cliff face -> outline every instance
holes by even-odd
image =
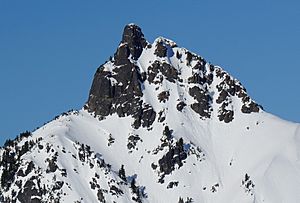
[[[22,133],[15,140],[9,141],[0,149],[0,202],[139,202],[163,203],[168,202],[212,202],[216,203],[231,202],[259,203],[290,202],[300,202],[298,194],[300,185],[299,155],[300,125],[281,120],[263,111],[262,107],[254,102],[239,81],[235,79],[220,67],[208,63],[200,56],[180,47],[173,41],[160,37],[152,43],[147,42],[141,30],[137,25],[130,24],[125,27],[121,42],[113,58],[99,67],[95,74],[87,103],[82,110],[64,113],[33,132]]]

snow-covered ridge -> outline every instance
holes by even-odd
[[[159,37],[152,43],[147,42],[141,30],[137,25],[130,24],[125,27],[121,43],[112,59],[98,68],[89,94],[89,99],[82,110],[65,113],[31,133],[24,133],[13,141],[8,141],[0,151],[0,202],[124,202],[146,202],[155,203],[178,202],[222,203],[229,202],[248,203],[300,202],[298,191],[300,187],[299,154],[300,129],[298,124],[285,121],[266,112],[250,98],[242,84],[221,68],[208,63],[201,57],[181,47],[171,40]]]

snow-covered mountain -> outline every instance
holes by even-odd
[[[250,98],[242,84],[221,68],[208,63],[200,56],[180,47],[173,41],[160,37],[151,44],[145,38],[138,25],[130,24],[125,27],[121,42],[114,56],[98,68],[95,74],[88,100],[82,110],[64,113],[33,132],[24,132],[13,141],[8,140],[0,150],[0,202],[106,202],[127,203],[131,202],[168,203],[277,203],[300,203],[300,167],[299,163],[300,149],[300,129],[298,124],[285,121],[266,112]]]

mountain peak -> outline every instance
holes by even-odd
[[[15,202],[89,202],[148,203],[175,202],[181,203],[202,202],[210,202],[215,203],[232,202],[251,203],[300,202],[299,192],[300,182],[299,155],[300,125],[285,122],[263,111],[261,107],[250,98],[241,83],[220,67],[210,64],[198,55],[178,46],[170,40],[160,37],[151,44],[146,41],[140,28],[132,23],[125,27],[123,37],[114,57],[98,68],[95,74],[87,103],[83,110],[66,112],[34,131],[22,133],[14,141],[8,140],[0,151],[0,202],[6,203]]]
[[[133,59],[138,59],[141,54],[143,49],[146,45],[147,44],[141,29],[138,25],[131,23],[127,25],[126,25],[123,32],[122,39],[121,43],[126,44],[127,44],[128,47]]]

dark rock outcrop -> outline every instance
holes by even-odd
[[[167,55],[167,47],[162,43],[164,42],[158,42],[156,45],[156,49],[154,53],[159,57],[166,57]]]
[[[206,118],[210,118],[211,106],[212,98],[203,90],[196,86],[193,87],[189,89],[189,94],[198,102],[191,104],[191,108],[202,117]]]
[[[131,116],[135,118],[133,125],[134,128],[139,128],[140,126],[149,127],[153,122],[155,120],[156,114],[149,104],[145,104],[141,99],[143,95],[142,90],[142,85],[146,78],[145,73],[141,73],[138,66],[137,66],[129,60],[130,55],[134,60],[138,59],[147,43],[141,30],[137,25],[129,24],[124,29],[122,40],[114,56],[113,63],[115,67],[111,70],[106,70],[105,65],[100,66],[95,74],[90,92],[88,101],[85,107],[89,112],[93,112],[101,118],[104,118],[109,115],[117,113],[119,117]]]
[[[235,111],[226,109],[231,103],[232,101],[232,97],[235,97],[240,98],[242,103],[241,112],[247,114],[259,112],[259,110],[263,108],[252,100],[250,98],[247,93],[245,88],[241,85],[241,83],[236,80],[235,80],[228,74],[224,71],[218,68],[217,70],[216,68],[216,76],[222,80],[216,87],[219,93],[219,95],[215,103],[220,104],[219,110],[219,114],[218,116],[220,121],[225,121],[223,122],[227,123],[231,122],[234,118],[234,112]]]
[[[176,107],[178,111],[182,111],[183,109],[186,105],[183,101],[180,101],[177,105]]]
[[[231,122],[234,118],[234,114],[233,110],[227,110],[226,107],[226,103],[223,103],[221,107],[220,106],[219,114],[218,116],[220,121],[225,121],[223,122],[227,123]]]
[[[41,195],[41,190],[37,187],[35,183],[34,184],[35,177],[33,177],[25,183],[24,187],[20,193],[18,194],[17,198],[20,202],[24,202],[39,203],[41,202],[40,198],[42,194]]]
[[[184,161],[187,157],[187,154],[184,149],[184,143],[182,138],[180,138],[176,143],[175,145],[169,145],[169,150],[158,162],[160,171],[162,174],[161,178],[159,182],[163,183],[164,176],[170,174],[175,168],[176,163],[180,169],[181,166],[183,166],[183,159]]]
[[[252,101],[249,105],[244,104],[241,109],[242,112],[245,113],[250,114],[248,113],[255,112],[259,112],[260,106]]]
[[[147,44],[147,43],[142,32],[140,27],[134,24],[130,24],[125,26],[123,34],[121,43],[124,43],[128,45],[128,47],[129,51],[132,56],[133,59],[135,60],[139,58],[142,52],[143,48],[145,48]]]
[[[158,94],[158,99],[160,102],[164,102],[165,103],[168,99],[170,95],[169,91],[164,91]]]
[[[164,62],[163,63],[156,60],[156,62],[155,60],[149,68],[148,66],[148,79],[149,83],[155,83],[153,84],[161,83],[163,79],[162,77],[158,78],[157,76],[160,72],[168,81],[175,83],[177,81],[175,80],[180,80],[178,71],[168,63]]]
[[[104,117],[114,113],[116,113],[121,117],[134,114],[138,112],[141,108],[141,103],[140,98],[142,95],[141,82],[142,84],[142,77],[139,72],[138,67],[130,63],[114,69],[114,75],[111,71],[106,71],[104,67],[100,67],[96,73],[94,77],[93,83],[91,88],[90,93],[89,99],[87,103],[87,107],[90,112],[95,112],[95,114]],[[116,83],[112,82],[116,80]]]

